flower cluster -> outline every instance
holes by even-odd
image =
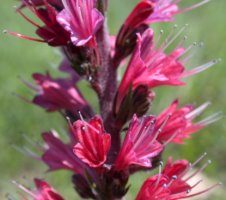
[[[159,174],[154,175],[146,180],[137,195],[136,200],[156,199],[163,200],[177,200],[192,197],[205,192],[216,185],[196,193],[191,193],[193,188],[199,184],[190,185],[189,180],[205,167],[190,176],[186,175],[195,164],[191,165],[185,160],[180,160],[173,162],[170,157],[162,171],[162,156],[168,143],[181,144],[194,133],[220,118],[219,114],[214,114],[201,121],[195,122],[194,119],[204,111],[209,104],[208,102],[196,108],[192,105],[179,106],[179,99],[175,100],[163,111],[157,115],[147,114],[155,96],[154,88],[161,86],[181,86],[186,85],[182,79],[200,72],[216,64],[218,60],[213,60],[190,70],[186,69],[187,61],[192,57],[188,54],[193,45],[186,47],[180,41],[172,51],[167,48],[179,38],[185,27],[179,30],[176,29],[161,42],[162,32],[159,36],[149,27],[152,23],[172,21],[175,15],[194,9],[208,2],[208,0],[200,1],[196,4],[186,8],[180,8],[180,0],[140,0],[126,19],[115,37],[109,35],[106,22],[107,0],[21,0],[21,6],[16,10],[22,17],[36,28],[37,39],[10,31],[6,32],[17,37],[39,42],[44,42],[51,46],[60,48],[64,58],[59,67],[60,71],[67,73],[68,77],[64,78],[54,78],[48,73],[44,74],[36,73],[32,75],[36,85],[23,81],[26,85],[36,93],[32,100],[26,100],[43,108],[49,112],[60,112],[64,118],[68,118],[68,136],[70,140],[66,143],[62,141],[54,130],[41,134],[44,142],[41,155],[34,156],[45,163],[51,171],[62,169],[69,170],[73,173],[72,182],[79,195],[84,198],[101,199],[122,199],[129,189],[128,181],[131,174],[144,170],[152,170],[159,166]],[[63,200],[61,196],[43,180],[35,179],[36,191],[32,191],[16,182],[17,186],[23,190],[36,200]],[[100,114],[95,114],[91,106],[79,90],[77,84],[81,79],[85,79],[96,93],[100,104]],[[122,79],[118,82],[117,72],[119,68],[125,66],[123,60],[128,58],[130,58]],[[27,8],[43,23],[40,25],[26,16],[23,11]],[[20,195],[25,199],[25,195]]]

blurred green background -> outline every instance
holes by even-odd
[[[51,48],[44,44],[37,43],[15,38],[11,36],[2,34],[0,38],[0,64],[1,68],[0,79],[0,115],[0,145],[1,149],[0,158],[0,171],[1,175],[0,184],[0,196],[1,200],[7,193],[15,194],[16,188],[11,182],[12,179],[18,180],[30,184],[33,177],[44,177],[51,180],[54,186],[68,198],[65,199],[77,199],[70,184],[70,173],[60,172],[53,174],[43,173],[47,168],[41,163],[25,156],[16,150],[13,146],[27,146],[28,144],[24,136],[39,141],[41,132],[48,130],[52,128],[61,132],[66,125],[57,113],[51,114],[45,113],[42,109],[25,103],[13,95],[15,93],[28,97],[32,97],[31,91],[19,81],[18,76],[30,81],[32,72],[43,72],[47,70],[54,74],[57,74],[57,66],[60,61],[58,50]],[[211,101],[212,105],[208,109],[201,117],[204,117],[219,111],[226,113],[226,69],[226,34],[225,30],[226,26],[226,0],[215,0],[200,8],[177,16],[175,22],[156,24],[152,26],[156,31],[156,36],[161,28],[167,33],[170,31],[175,23],[181,26],[190,24],[184,34],[188,36],[187,44],[202,41],[205,45],[195,55],[191,63],[191,68],[215,58],[221,58],[222,62],[202,73],[186,79],[187,87],[175,88],[165,87],[154,90],[157,95],[151,112],[157,114],[171,102],[176,97],[180,98],[182,104],[191,103],[199,105],[206,101]],[[208,180],[215,182],[221,181],[226,184],[226,148],[225,144],[226,138],[226,128],[225,117],[197,134],[193,134],[193,139],[187,140],[186,144],[179,146],[171,145],[167,147],[165,155],[173,155],[176,159],[183,158],[193,161],[204,152],[208,152],[208,158],[213,161],[211,165],[205,171]],[[13,6],[18,4],[12,0],[8,0],[2,3],[0,9],[0,30],[10,30],[30,36],[34,36],[34,28],[23,19],[14,11]],[[111,34],[116,34],[120,25],[128,14],[137,1],[133,0],[110,0],[109,22]],[[140,174],[131,179],[133,186],[127,198],[131,199],[139,189],[142,179],[148,174]],[[208,197],[211,199],[225,199],[216,188],[214,196]],[[186,6],[198,1],[189,0],[181,2],[181,6]],[[90,90],[86,84],[80,84],[85,94],[89,93]],[[96,101],[92,102],[94,106]]]

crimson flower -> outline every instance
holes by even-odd
[[[201,180],[196,183],[197,184],[191,185],[188,183],[190,179],[194,177],[197,173],[201,172],[205,167],[207,167],[210,162],[209,160],[201,169],[194,172],[190,175],[188,175],[188,173],[192,168],[195,165],[191,165],[187,160],[179,160],[174,162],[173,163],[172,158],[169,158],[167,163],[163,171],[159,174],[151,177],[146,180],[140,190],[136,198],[136,200],[148,200],[146,199],[153,200],[178,200],[186,198],[193,197],[208,191],[213,188],[219,185],[220,184],[216,184],[202,191],[196,193],[190,194],[194,187],[196,187],[201,181]]]
[[[90,116],[92,112],[91,108],[89,107],[87,103],[74,85],[74,80],[68,79],[53,79],[48,73],[45,75],[40,74],[36,73],[37,74],[33,74],[33,78],[38,86],[36,87],[30,87],[33,89],[37,92],[37,94],[34,98],[32,102],[37,105],[44,108],[45,109],[50,112],[61,110],[65,110],[66,112],[69,116],[73,115],[74,116],[78,115],[77,111],[79,110],[87,116]]]
[[[222,117],[216,114],[215,114],[201,121],[196,123],[192,122],[194,118],[204,111],[204,110],[209,104],[208,102],[195,109],[193,105],[187,105],[181,108],[177,108],[179,103],[179,100],[174,100],[169,107],[164,110],[157,118],[156,123],[156,130],[158,130],[161,125],[165,120],[168,116],[170,116],[166,124],[162,129],[161,133],[158,135],[157,140],[161,142],[165,142],[170,141],[174,143],[183,143],[183,139],[190,138],[190,134],[191,134],[198,131],[203,128],[209,124],[214,122],[221,118]]]
[[[95,45],[95,41],[94,37],[99,28],[102,26],[104,19],[103,15],[95,8],[95,0],[63,0],[64,9],[59,13],[57,17],[57,21],[61,24],[64,29],[69,32],[71,36],[71,40],[74,45],[79,46],[87,45],[92,47]]]
[[[154,45],[153,40],[153,30],[147,29],[142,36],[138,33],[137,45],[131,58],[125,73],[119,86],[117,99],[116,110],[117,111],[125,94],[127,94],[130,87],[134,90],[139,86],[142,85],[152,88],[165,85],[172,86],[180,86],[186,84],[180,80],[183,78],[198,73],[202,71],[215,64],[217,61],[212,61],[201,66],[193,69],[189,71],[185,71],[183,60],[180,60],[181,56],[186,53],[186,49],[182,47],[178,47],[169,54],[165,54],[164,50],[175,40],[175,37],[169,38],[158,48]]]
[[[25,192],[33,198],[31,199],[38,200],[64,200],[55,190],[55,189],[51,187],[48,183],[43,180],[39,179],[34,179],[35,187],[36,185],[36,189],[37,190],[33,191],[18,183],[14,181],[15,184],[21,189]],[[29,199],[24,195],[20,193],[20,194],[24,200],[25,200]]]
[[[161,153],[163,149],[163,145],[161,145],[156,139],[159,131],[155,132],[155,120],[156,120],[154,116],[149,116],[143,117],[139,119],[136,115],[134,115],[132,121],[131,121],[122,146],[115,163],[115,169],[118,171],[124,170],[128,168],[128,166],[133,164],[142,166],[146,167],[150,167],[152,166],[151,159],[155,157]]]
[[[116,39],[115,50],[116,48],[115,57],[115,62],[121,63],[120,62],[121,60],[132,52],[136,44],[136,33],[143,33],[148,27],[144,22],[153,11],[153,5],[154,4],[149,1],[141,1],[141,2],[136,5],[136,6],[126,19],[119,31],[119,32]]]
[[[47,132],[42,134],[43,140],[44,140],[46,145],[45,148],[44,153],[41,158],[45,164],[46,163],[49,167],[50,172],[51,171],[55,170],[64,169],[72,171],[77,174],[83,174],[84,172],[84,164],[74,155],[72,150],[74,143],[72,144],[64,144],[57,135],[58,134],[54,131],[50,131],[52,132]]]
[[[77,120],[73,125],[73,131],[75,136],[78,140],[78,143],[75,145],[73,150],[75,155],[91,167],[96,168],[101,167],[105,162],[106,161],[108,152],[110,148],[111,143],[111,139],[110,134],[106,133],[104,130],[102,119],[98,116],[94,116],[89,122],[86,122],[82,120]]]
[[[25,4],[27,8],[29,8],[32,13],[36,15],[38,19],[44,23],[44,26],[41,26],[27,17],[20,9],[17,9],[17,12],[26,20],[30,23],[37,28],[36,33],[36,34],[42,38],[43,39],[39,39],[33,38],[19,34],[14,32],[6,31],[8,33],[20,38],[23,38],[29,40],[40,42],[45,42],[49,44],[51,46],[62,46],[67,45],[68,41],[70,41],[70,37],[69,33],[62,28],[58,22],[57,23],[56,17],[58,13],[56,9],[46,0],[42,0],[42,4],[43,6],[41,8],[37,2],[33,2],[28,0],[23,0],[24,6]]]

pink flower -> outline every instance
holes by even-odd
[[[151,23],[165,21],[169,21],[173,20],[173,16],[179,14],[179,13],[188,11],[198,7],[208,2],[210,0],[204,0],[198,3],[186,8],[182,9],[179,8],[178,4],[181,0],[176,1],[172,0],[141,0],[135,7],[126,19],[121,27],[116,40],[116,51],[114,59],[114,67],[118,67],[122,59],[128,56],[133,51],[135,46],[136,34],[141,34],[147,29],[149,24]]]
[[[14,181],[15,184],[21,189],[25,192],[33,198],[31,199],[38,200],[64,200],[55,190],[55,189],[51,187],[48,183],[40,179],[34,179],[35,184],[36,188],[37,189],[33,191],[18,183]],[[28,198],[24,195],[21,192],[20,194],[24,200],[28,200]]]
[[[196,8],[210,1],[208,0],[201,0],[200,2],[193,5],[189,7],[180,9],[178,5],[179,4],[181,0],[176,0],[178,1],[172,0],[148,0],[154,4],[154,12],[146,19],[146,23],[151,23],[165,21],[172,21],[174,16],[183,12],[186,12]]]
[[[82,120],[80,120],[76,121],[73,125],[73,129],[74,135],[78,138],[78,142],[74,147],[74,154],[79,158],[85,163],[89,165],[90,167],[97,168],[102,166],[105,162],[106,161],[108,152],[110,148],[111,143],[111,139],[110,134],[106,133],[104,130],[103,123],[100,117],[96,116],[95,115],[88,123]]]
[[[70,33],[73,44],[77,46],[82,46],[84,45],[93,46],[95,45],[95,41],[94,37],[99,28],[102,26],[104,19],[103,15],[95,8],[95,0],[62,0],[65,9],[59,13],[57,17],[57,21],[61,24],[64,29]]]
[[[42,0],[42,4],[44,6],[40,7],[39,8],[39,3],[41,3],[41,2],[32,2],[28,0],[23,0],[23,4],[28,8],[29,8],[32,13],[36,15],[38,19],[44,23],[44,26],[40,26],[35,22],[30,19],[24,14],[22,12],[20,9],[16,9],[17,11],[24,19],[37,28],[36,33],[36,34],[42,38],[43,39],[39,39],[33,38],[13,32],[9,31],[5,32],[8,33],[17,37],[39,42],[45,42],[49,44],[51,46],[62,46],[67,45],[68,41],[70,40],[70,36],[68,32],[64,30],[56,20],[56,17],[58,13],[54,7],[46,0]]]
[[[84,172],[85,167],[83,163],[78,159],[78,157],[73,154],[73,147],[74,143],[70,144],[65,144],[60,140],[55,131],[50,132],[42,134],[43,140],[44,140],[46,145],[44,153],[42,156],[42,160],[49,166],[49,170],[51,171],[55,170],[64,169],[72,171],[77,174],[83,174]]]
[[[115,169],[118,171],[124,170],[128,168],[128,166],[133,164],[142,166],[146,167],[150,167],[152,166],[151,159],[155,157],[160,154],[163,149],[163,147],[156,139],[159,131],[155,132],[155,117],[151,116],[143,117],[139,119],[138,119],[136,115],[134,115],[132,121],[131,121],[123,143],[115,163]]]
[[[31,86],[32,90],[33,88],[37,93],[32,102],[37,105],[44,108],[45,109],[50,112],[56,111],[65,110],[67,115],[72,116],[70,115],[77,116],[78,114],[78,110],[80,110],[84,116],[88,116],[92,115],[92,110],[74,85],[74,80],[64,79],[54,79],[48,74],[44,75],[36,73],[37,74],[33,74],[33,78],[38,86],[36,87]]]
[[[193,197],[206,192],[219,185],[220,184],[216,184],[202,191],[196,193],[190,194],[193,188],[197,186],[201,181],[197,181],[197,183],[193,185],[191,185],[188,183],[190,179],[194,177],[197,173],[201,172],[204,168],[208,166],[209,162],[209,160],[201,169],[194,172],[190,175],[188,175],[189,171],[191,170],[194,165],[191,165],[188,161],[184,160],[180,160],[173,162],[172,163],[172,158],[169,158],[167,163],[162,173],[159,174],[151,177],[146,180],[140,190],[136,198],[136,200],[148,200],[146,199],[153,200],[177,200],[186,198]]]
[[[192,105],[187,105],[181,108],[178,108],[179,101],[177,100],[176,100],[172,102],[170,106],[163,111],[157,118],[156,123],[156,130],[158,130],[163,122],[165,121],[168,116],[169,118],[166,124],[162,129],[161,133],[158,135],[157,140],[161,142],[165,142],[170,141],[174,143],[183,143],[183,139],[190,138],[190,134],[191,134],[198,131],[203,128],[209,124],[214,122],[221,118],[219,115],[215,114],[201,121],[196,123],[192,122],[194,118],[204,111],[204,110],[209,104],[208,102],[195,109]]]
[[[167,55],[164,51],[175,39],[178,35],[174,36],[171,38],[169,37],[158,49],[153,43],[153,32],[151,29],[147,29],[142,36],[138,33],[137,45],[131,58],[125,73],[119,86],[117,99],[116,110],[117,111],[120,105],[122,100],[127,93],[130,87],[133,90],[142,85],[152,88],[165,85],[172,86],[180,86],[186,84],[180,80],[183,78],[198,73],[202,71],[215,64],[217,61],[212,61],[201,66],[193,69],[189,71],[185,71],[184,63],[185,61],[181,60],[181,56],[186,53],[187,49],[182,47],[178,47]]]

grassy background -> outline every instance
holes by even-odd
[[[62,123],[62,118],[57,114],[47,114],[40,108],[27,104],[14,96],[13,93],[17,93],[28,97],[32,96],[28,89],[19,81],[18,76],[21,76],[27,80],[31,81],[30,75],[34,72],[42,72],[48,70],[54,73],[57,73],[56,67],[60,60],[57,50],[42,44],[22,40],[3,34],[0,37],[0,64],[1,68],[0,79],[0,111],[1,115],[0,120],[0,145],[1,149],[0,158],[0,171],[1,175],[0,186],[1,199],[7,193],[15,193],[15,187],[9,182],[12,178],[29,184],[34,176],[41,177],[46,177],[52,181],[57,188],[69,199],[76,199],[71,188],[67,186],[70,181],[70,174],[63,172],[57,172],[57,174],[43,174],[46,168],[43,164],[26,157],[14,149],[13,146],[28,146],[23,135],[38,141],[41,133],[52,128],[60,131],[67,125]],[[194,103],[199,105],[206,101],[211,101],[212,104],[202,117],[204,117],[219,111],[226,112],[226,92],[225,88],[226,82],[225,76],[226,56],[225,10],[226,6],[226,0],[215,0],[199,9],[176,16],[176,22],[156,24],[153,26],[157,33],[163,28],[166,32],[171,30],[175,23],[182,27],[185,24],[190,24],[185,33],[188,37],[188,44],[197,41],[202,41],[206,45],[197,52],[191,64],[192,67],[206,62],[214,58],[221,58],[222,62],[201,74],[186,79],[187,86],[182,88],[161,88],[154,90],[157,94],[153,107],[152,112],[157,114],[165,107],[176,97],[180,97],[182,103]],[[226,183],[226,176],[225,172],[226,166],[226,150],[225,146],[226,134],[226,124],[224,118],[195,135],[192,140],[188,140],[185,145],[179,146],[170,145],[166,150],[166,156],[173,154],[175,158],[185,158],[193,161],[204,152],[208,152],[208,158],[212,159],[213,164],[205,171],[209,178]],[[33,27],[23,20],[14,10],[12,6],[16,4],[13,0],[3,2],[0,8],[0,30],[6,29],[11,30],[28,35],[34,36],[34,31]],[[110,0],[110,10],[109,14],[110,30],[112,34],[116,34],[119,27],[122,22],[137,1],[133,0]],[[129,199],[136,193],[142,181],[141,177],[148,176],[145,174],[140,174],[131,179],[134,185],[129,195]],[[182,2],[191,4],[196,1],[191,0]],[[88,87],[85,83],[82,87],[87,89],[83,91],[87,93]],[[222,199],[219,195],[213,199]]]

